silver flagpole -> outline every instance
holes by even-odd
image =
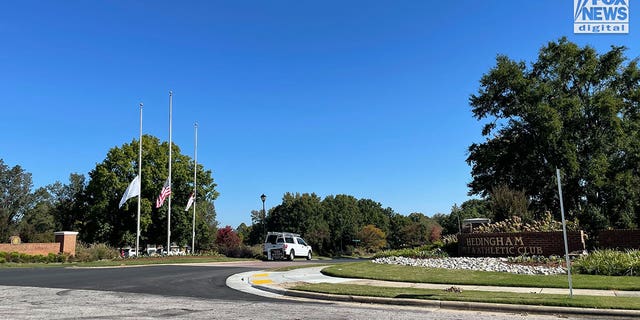
[[[194,157],[194,188],[193,193],[194,191],[193,198],[193,219],[192,226],[193,224],[192,231],[192,249],[191,247],[192,252],[190,253],[194,254],[195,252],[195,227],[196,211],[196,207],[197,175],[197,135],[198,125],[197,121],[194,125],[195,134]]]
[[[173,94],[172,91],[169,91],[169,96],[170,100],[169,107],[169,114],[170,118],[169,125],[169,178],[168,176],[169,184],[169,188],[172,188],[171,181],[171,177],[172,155],[172,98]],[[168,255],[171,249],[170,243],[171,233],[171,194],[168,195],[168,209],[167,232],[167,253]],[[171,193],[174,191],[171,189]]]
[[[139,252],[140,226],[141,200],[141,183],[142,179],[141,172],[142,147],[142,121],[143,103],[139,103],[140,111],[140,125],[139,148],[138,171],[138,177],[139,181],[138,188],[139,186],[138,195],[137,221],[136,249],[135,250],[136,257],[139,257]]]
[[[571,271],[571,262],[569,257],[569,253],[567,237],[566,224],[564,212],[562,192],[561,186],[561,182],[560,169],[556,168],[557,177],[558,183],[558,188],[560,204],[562,221],[563,232],[565,252],[566,265],[567,265],[568,278],[570,297],[573,298],[572,278]]]

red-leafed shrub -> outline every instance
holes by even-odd
[[[223,228],[219,229],[218,230],[216,238],[215,243],[218,248],[220,252],[226,255],[227,253],[235,250],[240,246],[241,240],[237,233],[233,229],[232,227],[227,225]]]

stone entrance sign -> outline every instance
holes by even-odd
[[[464,233],[458,234],[458,248],[460,256],[487,257],[499,257],[529,255],[547,256],[554,255],[564,255],[564,242],[562,232],[522,232],[520,233]],[[584,235],[583,231],[567,232],[569,251],[583,251],[585,248]]]

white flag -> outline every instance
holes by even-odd
[[[188,211],[191,206],[193,203],[195,199],[195,196],[193,192],[190,195],[189,199],[188,200],[187,207],[186,205],[185,211]]]
[[[140,180],[138,175],[134,179],[127,188],[121,199],[119,204],[119,208],[121,208],[124,203],[129,199],[139,195],[140,193]]]

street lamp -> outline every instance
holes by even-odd
[[[266,228],[265,224],[266,216],[265,206],[266,196],[265,194],[262,194],[260,197],[261,200],[263,205],[262,216],[262,221],[263,233],[266,232]]]

